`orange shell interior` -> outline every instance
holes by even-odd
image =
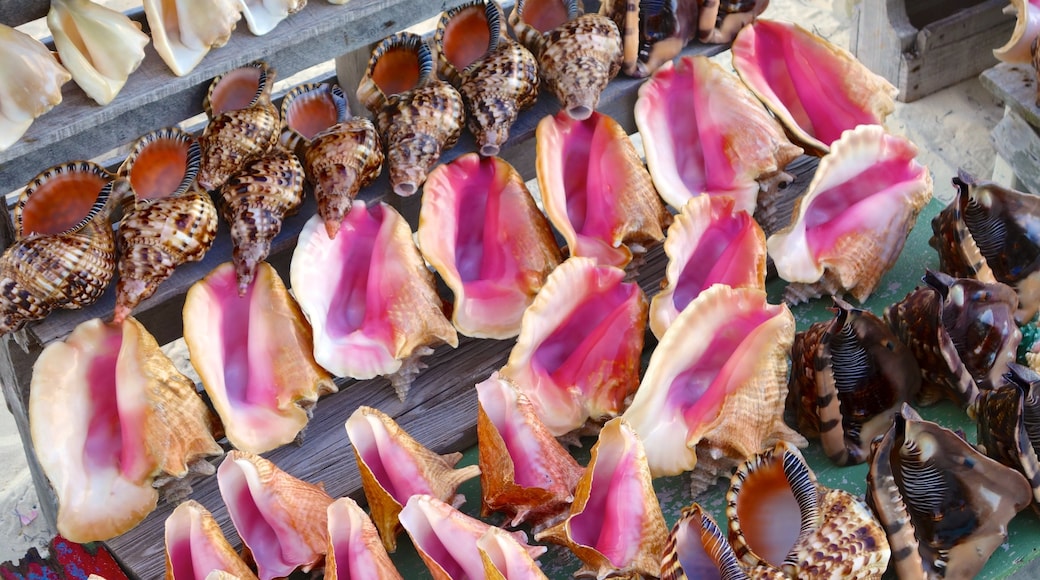
[[[288,109],[286,123],[294,130],[309,140],[322,131],[338,123],[338,110],[328,91],[316,89],[305,94],[300,95],[295,98]]]
[[[169,139],[162,139],[151,143],[141,150],[133,164],[129,177],[136,197],[141,200],[165,198],[176,192],[184,181],[188,160],[188,142]]]
[[[443,53],[456,69],[461,71],[486,54],[491,40],[491,32],[488,25],[484,5],[473,5],[462,10],[453,18],[449,21],[445,27],[443,38]]]
[[[568,18],[568,12],[564,0],[526,0],[522,20],[540,32],[544,33],[552,30],[566,22]]]
[[[379,57],[372,70],[371,78],[385,95],[391,95],[401,93],[415,88],[420,81],[420,64],[416,54],[412,51],[405,48],[391,48]]]
[[[747,544],[759,557],[776,566],[780,566],[798,539],[801,517],[799,506],[784,472],[782,458],[776,457],[773,461],[752,471],[745,480],[737,500],[737,515]]]
[[[228,72],[218,81],[210,96],[210,106],[214,117],[228,111],[242,109],[250,106],[256,98],[259,90],[261,74],[261,69],[249,66],[236,69]]]
[[[32,233],[48,235],[56,235],[69,230],[87,218],[101,191],[110,181],[98,173],[77,170],[58,173],[39,186],[26,201],[21,211],[21,235]]]

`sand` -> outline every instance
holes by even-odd
[[[919,147],[921,161],[932,171],[936,198],[950,200],[954,193],[950,180],[960,168],[979,176],[989,177],[995,154],[988,134],[1002,116],[1003,106],[989,95],[976,79],[972,79],[909,104],[898,103],[887,124],[890,130],[907,137]],[[19,558],[31,547],[42,549],[51,537],[38,510],[36,497],[27,468],[23,448],[10,413],[0,410],[0,562]],[[774,0],[764,15],[773,19],[795,21],[840,46],[848,48],[853,0]],[[719,61],[728,62],[728,56],[720,54]]]

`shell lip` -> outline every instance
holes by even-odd
[[[329,83],[306,83],[293,88],[282,100],[280,115],[284,127],[292,134],[293,138],[309,143],[320,133],[339,123],[345,122],[351,115],[344,91],[338,85]]]
[[[404,94],[430,83],[434,69],[434,61],[431,49],[420,35],[409,32],[400,32],[384,39],[373,50],[363,78],[357,90],[357,98],[366,108],[375,113],[388,104],[391,97]],[[402,75],[402,67],[408,75]]]
[[[269,100],[275,76],[275,70],[263,61],[257,61],[248,65],[237,68],[217,76],[211,82],[203,103],[203,107],[208,117],[212,119],[228,111],[248,108],[264,100]]]
[[[133,194],[123,202],[130,202],[135,199],[139,201],[178,197],[189,191],[195,182],[201,166],[201,148],[196,138],[190,134],[176,127],[166,127],[147,134],[137,139],[131,147],[130,152],[116,173],[129,181]],[[174,176],[154,175],[166,171],[175,172]],[[138,163],[147,164],[142,168]]]
[[[495,51],[503,40],[509,40],[503,34],[503,17],[501,9],[494,0],[469,0],[471,1],[444,12],[438,24],[434,39],[444,71],[442,71],[452,84],[459,84],[461,76],[478,66],[487,55]]]
[[[129,187],[123,179],[118,179],[98,164],[88,161],[73,161],[46,169],[31,180],[22,193],[14,209],[16,236],[22,238],[34,235],[65,235],[81,229],[100,215],[107,215],[109,200]],[[85,193],[75,192],[87,197],[89,205],[81,201],[70,211],[67,207],[62,215],[55,215],[54,193],[49,185],[60,186],[60,182],[76,178],[76,174],[97,178],[99,185],[96,194]],[[44,202],[46,208],[35,208],[41,203],[36,200],[51,200]]]

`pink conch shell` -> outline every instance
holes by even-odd
[[[430,495],[444,501],[452,500],[461,503],[465,499],[454,492],[462,483],[480,474],[478,465],[453,469],[462,457],[462,453],[453,453],[441,456],[423,446],[402,429],[392,418],[374,408],[361,406],[346,421],[345,428],[352,444],[361,475],[363,488],[375,524],[388,552],[396,551],[396,536],[400,531],[398,516],[404,504],[414,495]]]
[[[183,313],[184,335],[191,361],[223,423],[228,440],[237,448],[256,453],[262,453],[293,441],[307,424],[310,410],[320,396],[338,390],[330,377],[315,361],[311,353],[311,330],[299,308],[293,300],[273,267],[265,263],[259,263],[256,276],[243,297],[239,296],[234,266],[227,261],[191,287],[186,295]]]
[[[623,416],[639,434],[646,448],[650,470],[655,476],[674,475],[694,469],[705,454],[716,460],[726,458],[739,462],[783,439],[804,447],[807,443],[803,437],[785,425],[783,419],[787,387],[788,353],[794,340],[795,320],[786,305],[769,305],[764,290],[716,285],[703,292],[682,312],[665,333],[652,355],[643,380],[632,403]]]
[[[570,258],[555,270],[524,315],[520,335],[500,376],[513,382],[531,401],[539,417],[554,436],[561,436],[584,425],[589,418],[595,421],[620,414],[626,399],[637,387],[647,310],[646,300],[641,289],[634,283],[624,283],[625,271],[611,266],[599,266],[591,258]]]
[[[323,487],[300,480],[287,473],[268,460],[251,453],[232,450],[218,468],[217,476],[220,492],[236,530],[255,560],[260,580],[286,577],[298,568],[306,572],[323,562],[328,541],[327,510],[333,499],[325,492]]]
[[[536,164],[539,186],[547,216],[566,241],[571,255],[593,257],[603,264],[624,267],[632,260],[633,251],[660,241],[670,218],[630,140],[618,123],[606,115],[595,112],[584,121],[576,121],[562,111],[556,115],[543,118],[536,129]]]
[[[492,511],[503,511],[510,519],[509,525],[514,527],[528,521],[536,527],[547,521],[551,521],[566,511],[573,500],[574,489],[584,470],[541,422],[529,400],[508,381],[494,373],[490,378],[476,385],[479,403],[477,428],[483,500],[482,515],[487,516]]]
[[[219,525],[209,511],[195,500],[188,500],[177,507],[165,521],[165,536],[166,580],[202,580],[210,578],[211,574],[221,572],[242,580],[255,580],[256,576],[238,554],[225,537]]]
[[[894,99],[899,90],[886,80],[868,69],[846,50],[837,46],[797,25],[766,20],[760,20],[740,31],[732,46],[733,65],[742,79],[776,116],[798,142],[808,148],[825,153],[844,131],[860,125],[880,125],[894,109]]]
[[[652,483],[643,444],[631,426],[621,417],[608,422],[600,432],[598,441],[592,449],[590,462],[578,486],[568,519],[536,535],[537,541],[545,540],[567,546],[586,564],[577,575],[586,574],[594,578],[655,576],[660,572],[660,563],[668,532]]]
[[[1016,23],[1011,36],[1005,45],[993,50],[994,57],[1006,63],[1031,64],[1030,46],[1040,34],[1040,6],[1033,0],[1010,0],[1010,5],[1005,7],[1004,12],[1009,14],[1013,12],[1016,16]]]
[[[782,187],[794,179],[783,171],[784,167],[802,153],[802,149],[790,143],[779,124],[738,78],[704,56],[688,56],[662,66],[640,89],[635,108],[635,119],[643,140],[649,170],[657,190],[667,203],[678,210],[687,200],[702,193],[733,196],[737,201],[736,209],[754,213],[760,190],[770,187]]]
[[[861,303],[873,292],[883,276],[894,264],[919,213],[932,197],[932,180],[927,169],[914,160],[918,149],[906,139],[886,133],[882,126],[870,125],[848,131],[834,144],[830,153],[822,159],[806,193],[796,202],[791,225],[767,238],[767,248],[781,278],[791,283],[784,297],[794,302],[819,295],[820,290],[836,296],[848,291]]]
[[[733,198],[702,195],[689,199],[669,228],[664,247],[668,260],[663,290],[651,300],[649,318],[650,328],[659,340],[681,311],[702,292],[717,283],[735,287],[747,287],[765,290],[766,257],[765,236],[761,228],[747,212],[735,210]]]
[[[529,551],[537,548],[522,543],[515,535],[500,528],[491,526],[487,529],[481,537],[477,540],[476,545],[484,565],[484,577],[488,580],[548,580]]]
[[[329,544],[327,549],[324,580],[364,580],[369,578],[383,580],[401,580],[401,576],[395,567],[381,542],[377,531],[371,519],[355,501],[348,497],[343,497],[330,504],[327,509]]]
[[[355,201],[336,238],[331,240],[320,216],[311,217],[301,232],[290,268],[290,277],[295,296],[314,328],[314,355],[317,362],[335,375],[364,379],[389,374],[402,400],[412,379],[424,366],[418,358],[433,352],[431,346],[442,343],[458,346],[457,333],[442,312],[433,279],[412,239],[410,227],[396,211],[382,202],[367,209],[363,201]]]
[[[408,533],[417,551],[435,580],[456,580],[494,578],[486,573],[485,562],[477,543],[493,526],[468,516],[449,505],[429,495],[415,495],[410,498],[400,514],[401,524]],[[532,560],[545,553],[546,547],[527,545],[525,532],[518,531],[510,534],[513,540],[511,544],[497,544],[501,546],[508,546],[511,552],[504,554],[507,567],[527,568],[527,574],[509,574],[508,579],[539,578],[534,574],[539,570]],[[485,553],[489,559],[491,554]]]
[[[30,426],[35,453],[56,494],[58,502],[57,529],[61,535],[76,543],[110,539],[134,527],[158,505],[160,481],[213,472],[205,458],[223,453],[212,436],[213,416],[196,392],[193,382],[178,372],[146,329],[130,316],[118,325],[106,324],[96,318],[78,325],[65,341],[52,343],[45,348],[34,365],[29,402]],[[168,491],[191,491],[183,483],[180,490],[171,484]]]
[[[423,255],[437,271],[454,294],[453,324],[460,333],[471,337],[505,339],[519,334],[522,313],[530,304],[550,273],[561,261],[560,252],[547,220],[537,207],[521,176],[508,162],[496,157],[486,158],[471,152],[433,170],[424,187],[417,236]]]

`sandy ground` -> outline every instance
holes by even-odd
[[[905,135],[920,148],[920,159],[933,173],[936,196],[942,199],[952,199],[953,191],[950,181],[959,167],[980,176],[990,176],[995,153],[989,139],[989,131],[1001,117],[1003,109],[974,78],[910,104],[898,104],[895,113],[887,120],[891,131]],[[18,558],[31,546],[42,548],[51,537],[38,511],[36,497],[26,465],[24,452],[11,414],[0,410],[0,562]],[[764,16],[771,18],[795,21],[842,47],[848,47],[853,0],[774,0]],[[719,59],[724,62],[729,58],[722,54]]]

